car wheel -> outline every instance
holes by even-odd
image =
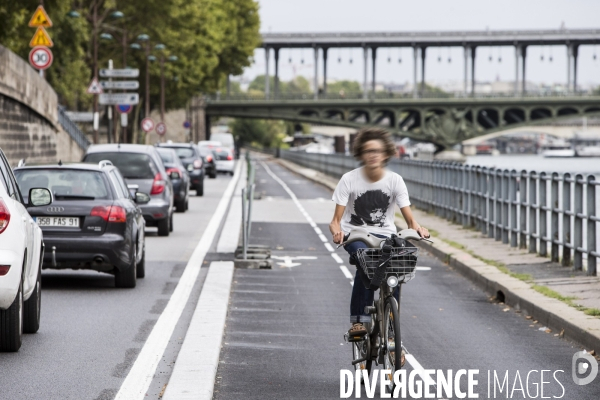
[[[209,176],[211,179],[215,179],[217,176],[216,170],[215,172],[212,172]]]
[[[187,210],[186,206],[187,202],[185,198],[180,200],[176,203],[176,212],[181,213],[186,211]]]
[[[145,248],[144,246],[141,259],[139,263],[137,263],[136,268],[136,277],[139,278],[144,278],[145,276]]]
[[[134,245],[132,261],[128,267],[123,270],[116,270],[115,275],[115,286],[118,288],[135,288],[136,284],[137,267],[136,264],[136,250],[138,246]]]
[[[232,177],[234,175],[234,171],[230,171],[229,173]]]
[[[33,292],[29,299],[24,302],[24,314],[23,329],[24,333],[36,333],[39,329],[40,325],[41,305],[41,264],[39,269],[35,287]]]
[[[169,236],[170,229],[169,226],[170,218],[168,217],[161,220],[157,222],[158,230],[158,236]]]
[[[196,187],[196,192],[197,196],[203,196],[204,193],[203,188],[203,183],[200,184],[200,185]]]
[[[173,213],[171,213],[171,215],[169,219],[169,232],[173,232]]]
[[[21,346],[23,330],[23,304],[22,281],[19,286],[17,294],[13,303],[7,310],[0,310],[0,351],[9,352],[17,352]]]

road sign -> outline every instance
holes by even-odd
[[[103,89],[113,89],[130,90],[134,90],[139,88],[139,82],[137,81],[100,81],[100,84]]]
[[[93,120],[93,113],[91,112],[77,112],[67,111],[66,114],[71,120],[71,121],[78,122],[92,122]]]
[[[139,103],[139,95],[136,93],[117,93],[109,94],[103,93],[105,94],[100,94],[99,99],[99,103],[103,105],[135,105]]]
[[[158,135],[162,136],[166,134],[166,129],[167,131],[166,125],[162,122],[161,122],[156,125],[156,131]]]
[[[52,22],[50,19],[43,6],[39,5],[28,24],[29,27],[52,27]]]
[[[142,130],[145,132],[149,132],[153,130],[154,128],[154,121],[150,118],[144,118],[141,123]]]
[[[50,37],[44,28],[45,27],[39,26],[36,31],[29,44],[31,48],[32,47],[40,46],[53,47],[53,43]]]
[[[189,121],[184,121],[183,126],[185,129],[189,129],[191,125]]]
[[[102,88],[99,84],[97,78],[93,78],[89,85],[87,89],[87,93],[90,94],[102,94],[103,92]]]
[[[100,69],[99,73],[101,77],[121,77],[134,78],[139,76],[139,69]]]
[[[132,106],[128,104],[118,104],[117,107],[118,111],[123,114],[127,114],[131,112],[132,108]]]
[[[48,68],[52,64],[53,60],[53,56],[51,51],[49,48],[42,46],[38,46],[33,48],[30,52],[29,57],[30,64],[36,69],[40,70],[44,70]]]

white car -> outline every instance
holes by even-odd
[[[18,351],[21,345],[23,333],[34,333],[38,331],[40,322],[41,296],[41,262],[43,258],[43,242],[42,231],[29,215],[11,169],[2,151],[0,149],[0,351]],[[50,191],[46,188],[32,188],[29,193],[29,205],[43,206],[51,204],[52,200]]]
[[[234,174],[235,164],[233,149],[224,147],[220,147],[213,149],[216,159],[215,157],[216,168],[217,172],[223,172],[228,173],[232,175]]]

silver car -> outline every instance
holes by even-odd
[[[150,194],[151,199],[149,203],[140,205],[147,226],[158,226],[158,236],[168,236],[173,229],[174,195],[172,184],[169,176],[166,171],[160,156],[153,146],[130,144],[105,144],[101,145],[94,145],[89,147],[83,161],[87,163],[98,163],[103,160],[109,160],[117,167],[126,180],[128,185],[131,189]]]

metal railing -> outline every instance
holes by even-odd
[[[252,161],[248,152],[245,154],[247,166],[247,180],[245,188],[242,189],[242,230],[243,228],[242,237],[242,252],[243,260],[247,260],[247,255],[249,246],[249,240],[251,229],[251,221],[252,205],[254,197],[255,185],[255,167],[253,161]]]
[[[600,184],[594,175],[497,169],[456,163],[403,160],[390,160],[389,168],[401,175],[407,184],[412,202],[416,207],[451,221],[477,230],[495,240],[544,256],[550,256],[552,261],[559,262],[576,270],[587,270],[588,275],[597,276],[598,239],[597,235],[598,221],[597,189]],[[358,162],[349,156],[333,154],[314,154],[282,150],[281,157],[306,167],[337,177],[358,166]]]
[[[92,144],[85,135],[71,119],[67,115],[63,106],[58,106],[58,118],[59,122],[63,128],[81,149],[85,151]]]

